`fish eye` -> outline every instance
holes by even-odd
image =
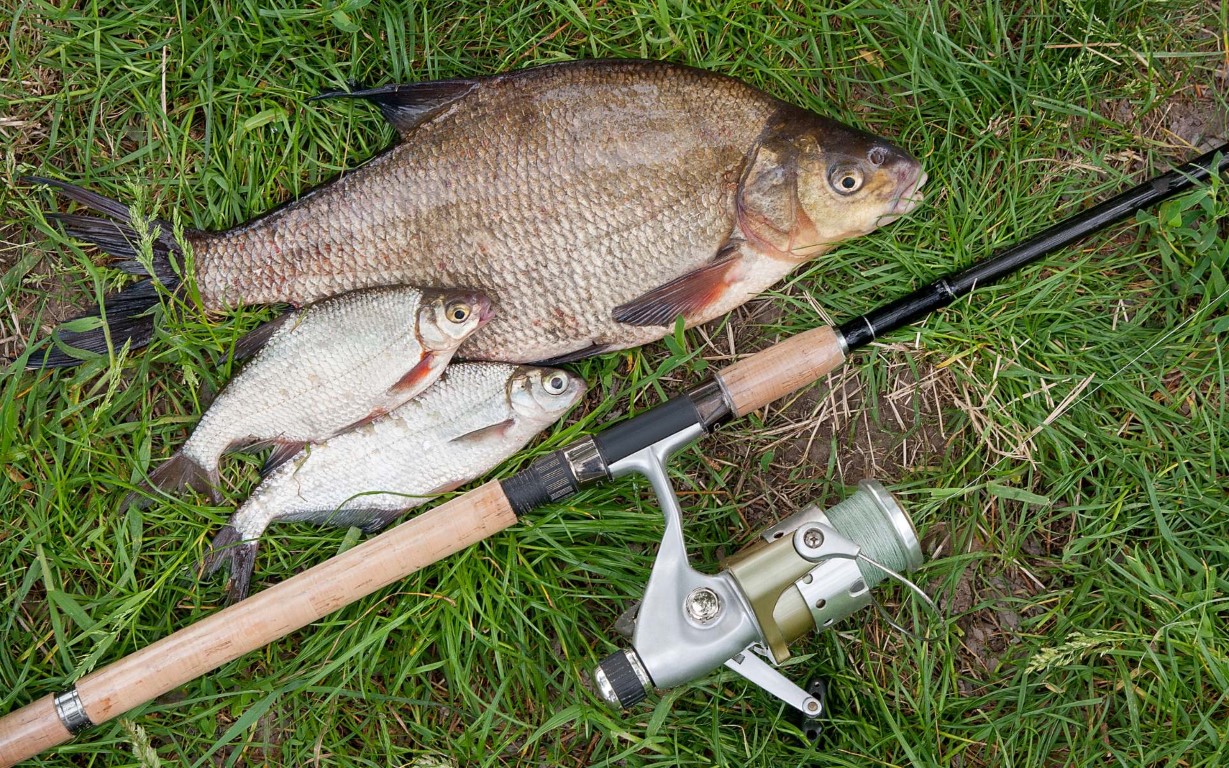
[[[864,182],[863,172],[858,167],[850,165],[848,166],[838,166],[834,168],[829,177],[830,185],[838,194],[846,196],[853,194],[860,190]]]
[[[543,386],[546,392],[551,395],[558,395],[563,393],[567,387],[567,380],[564,374],[560,373],[554,373],[545,379]]]
[[[463,302],[456,301],[451,303],[446,306],[445,311],[447,318],[453,322],[460,323],[468,319],[471,313],[471,309],[469,305]]]

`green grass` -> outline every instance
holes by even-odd
[[[890,481],[924,533],[948,542],[918,579],[945,609],[936,623],[899,588],[879,592],[888,609],[918,622],[928,640],[899,635],[870,611],[800,645],[789,676],[827,675],[838,697],[825,745],[802,745],[778,704],[725,671],[622,714],[607,711],[581,681],[583,672],[613,648],[611,624],[644,587],[661,523],[642,481],[611,484],[386,589],[30,763],[50,765],[407,765],[439,755],[463,765],[1210,766],[1229,764],[1229,336],[1226,295],[1228,187],[1219,183],[987,289],[856,357],[843,378],[760,413],[687,451],[675,465],[694,559],[706,569],[754,538],[756,527],[814,499],[834,503],[869,469]],[[362,105],[304,103],[309,95],[346,85],[481,74],[574,57],[639,56],[677,60],[735,75],[799,104],[891,138],[921,157],[931,177],[927,205],[905,220],[829,255],[731,321],[636,353],[612,355],[579,366],[598,393],[545,443],[551,447],[699,381],[705,367],[791,332],[854,315],[1196,153],[1178,129],[1180,115],[1225,116],[1227,12],[1213,3],[1106,0],[997,4],[853,2],[839,9],[752,3],[467,4],[267,3],[59,3],[7,0],[0,49],[0,286],[4,352],[17,356],[48,325],[122,280],[42,222],[51,196],[13,183],[23,173],[55,174],[191,227],[234,226],[372,156],[393,133]],[[231,371],[226,352],[268,309],[210,321],[189,304],[169,308],[156,344],[115,366],[101,360],[64,373],[5,372],[0,387],[0,711],[12,710],[218,609],[220,587],[184,576],[232,509],[187,499],[138,511],[121,506],[128,488],[175,448]],[[286,525],[261,546],[255,588],[273,583],[339,551],[345,532]],[[257,459],[229,466],[232,506],[253,487]]]

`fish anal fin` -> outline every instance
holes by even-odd
[[[415,395],[422,391],[430,382],[430,378],[434,371],[435,354],[431,352],[425,352],[419,361],[390,388],[389,393],[392,397],[402,398]]]
[[[408,511],[409,507],[392,511],[382,510],[373,512],[373,517],[369,520],[358,525],[358,526],[363,533],[369,535],[375,533],[391,524]]]
[[[274,441],[272,450],[266,460],[261,472],[262,477],[266,477],[275,470],[306,448],[308,444],[306,441]]]
[[[717,300],[732,283],[731,272],[741,260],[741,256],[732,256],[728,250],[724,250],[715,261],[681,276],[642,295],[631,301],[614,308],[611,315],[616,322],[639,326],[670,326],[680,314],[689,321],[707,306]]]
[[[561,364],[573,362],[600,354],[610,348],[610,344],[591,343],[588,345],[578,350],[544,360],[532,363],[536,366],[556,366]]]
[[[458,480],[444,483],[437,487],[430,490],[418,497],[421,501],[409,504],[405,508],[394,510],[372,510],[373,518],[357,525],[366,534],[372,534],[388,526],[412,508],[427,502],[430,498],[453,491],[465,484],[466,480]]]
[[[236,528],[228,524],[215,536],[200,568],[202,577],[210,575],[223,568],[229,572],[225,589],[225,602],[229,605],[245,598],[249,592],[258,542],[245,540]]]
[[[293,312],[288,312],[262,324],[247,333],[235,343],[233,356],[235,360],[243,360],[253,357],[265,346],[275,333],[295,316]]]
[[[509,419],[477,429],[454,438],[449,442],[454,443],[465,443],[483,440],[488,437],[504,434],[508,428],[514,424],[514,419]]]
[[[478,84],[473,80],[444,80],[439,81],[393,85],[353,91],[334,91],[320,94],[310,100],[337,98],[363,98],[377,105],[386,118],[404,138],[416,128],[434,118],[450,106],[470,93]]]

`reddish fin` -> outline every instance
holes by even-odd
[[[267,458],[261,472],[262,477],[266,477],[273,471],[305,449],[309,443],[305,441],[274,441],[273,449]]]
[[[425,352],[419,362],[404,375],[390,389],[390,394],[404,396],[408,394],[416,394],[426,388],[434,372],[432,367],[436,353],[430,352]]]
[[[686,319],[694,317],[705,307],[717,299],[729,285],[728,274],[732,267],[739,261],[739,257],[719,257],[718,260],[658,287],[629,302],[614,308],[611,316],[617,322],[640,326],[670,326],[680,314]]]
[[[150,499],[143,497],[141,491],[150,492],[157,490],[166,493],[174,493],[187,488],[203,493],[208,493],[213,504],[221,504],[220,477],[217,470],[207,470],[190,458],[178,451],[149,475],[148,480],[139,487],[140,491],[134,491],[127,496],[126,503],[143,507],[149,504]]]
[[[418,126],[429,121],[455,102],[469,94],[478,83],[472,80],[443,80],[439,81],[393,85],[349,92],[337,91],[323,93],[309,100],[337,98],[363,98],[377,105],[385,117],[403,137],[408,136]]]
[[[224,567],[229,573],[225,589],[226,604],[231,604],[247,596],[254,567],[257,541],[244,541],[240,533],[232,525],[226,525],[215,537],[201,566],[202,576],[210,575]]]
[[[235,360],[243,360],[253,357],[263,348],[277,331],[296,315],[292,312],[288,312],[262,324],[246,334],[237,341],[234,348],[233,356]]]
[[[363,427],[388,414],[388,410],[381,406],[376,406],[364,417],[334,432],[330,437],[354,430]]]
[[[450,442],[455,443],[463,443],[482,440],[490,436],[501,435],[510,427],[514,424],[514,419],[509,419],[487,426],[453,438]],[[433,494],[438,491],[432,491]]]

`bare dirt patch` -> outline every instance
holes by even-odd
[[[860,359],[831,373],[825,379],[763,409],[758,415],[760,427],[745,419],[716,434],[706,445],[705,454],[713,464],[735,467],[736,486],[727,489],[751,529],[767,526],[811,501],[830,504],[840,498],[816,498],[818,485],[852,486],[864,478],[874,478],[890,486],[914,469],[941,458],[951,437],[944,421],[944,403],[951,403],[954,384],[948,372],[935,366],[921,348],[905,343],[877,345],[873,360]],[[717,368],[786,337],[764,330],[781,318],[779,302],[762,300],[740,310],[722,338],[709,335],[705,356]]]
[[[15,60],[30,61],[34,58],[14,50],[0,65],[0,212],[0,321],[0,362],[18,356],[24,349],[40,311],[42,324],[48,327],[75,314],[63,301],[67,295],[63,281],[52,275],[47,260],[38,258],[36,243],[41,240],[35,228],[26,221],[21,205],[13,201],[32,194],[30,187],[18,183],[17,178],[33,169],[42,168],[49,160],[48,143],[54,119],[51,101],[63,88],[63,76],[59,71],[35,65],[16,66]],[[18,17],[13,37],[26,49],[37,49],[44,44],[39,24],[28,14]],[[49,296],[60,299],[46,303]]]

